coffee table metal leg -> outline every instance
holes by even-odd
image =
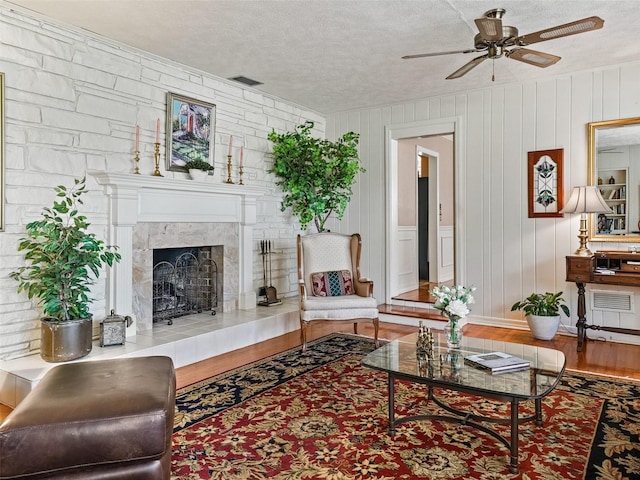
[[[510,450],[511,460],[509,468],[510,472],[516,474],[519,472],[518,460],[519,442],[519,418],[518,411],[519,403],[517,398],[513,398],[511,402],[511,448]]]
[[[389,433],[392,438],[395,434],[395,416],[394,393],[394,378],[390,373],[388,376],[388,405],[389,427]]]
[[[543,424],[542,411],[542,400],[541,398],[537,398],[536,400],[535,398],[535,421],[537,426],[542,426]]]

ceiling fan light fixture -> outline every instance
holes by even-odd
[[[460,53],[466,53],[487,51],[485,55],[474,59],[445,78],[454,79],[461,77],[488,58],[494,60],[503,56],[535,66],[543,68],[557,63],[562,57],[524,48],[519,48],[535,43],[595,30],[603,27],[604,20],[596,16],[590,17],[520,36],[516,27],[502,25],[502,17],[506,13],[505,9],[498,8],[486,12],[483,17],[474,20],[479,31],[474,37],[474,49],[455,51],[438,52],[404,56],[403,59],[408,59]],[[507,49],[514,47],[511,51]]]

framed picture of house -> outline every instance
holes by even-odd
[[[528,218],[545,217],[563,217],[560,211],[563,207],[563,149],[554,149],[528,152]]]
[[[166,152],[166,170],[181,171],[187,171],[184,167],[187,162],[193,160],[201,160],[213,165],[214,150],[215,117],[216,105],[170,92],[167,95]]]

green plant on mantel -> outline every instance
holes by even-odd
[[[25,259],[28,263],[9,275],[19,283],[18,292],[25,291],[29,299],[36,298],[45,315],[52,320],[63,321],[90,318],[89,305],[92,301],[89,297],[90,287],[98,277],[103,264],[110,266],[120,261],[121,257],[115,246],[108,246],[94,234],[87,232],[89,225],[85,216],[79,214],[78,206],[82,204],[81,196],[87,192],[84,178],[74,180],[74,187],[68,188],[62,185],[55,187],[56,195],[59,200],[54,202],[51,208],[47,207],[43,209],[41,220],[34,221],[26,225],[27,236],[20,239],[18,250],[25,252]]]
[[[281,208],[282,212],[290,207],[294,216],[299,218],[302,230],[313,221],[319,233],[325,231],[325,224],[332,212],[341,220],[352,194],[352,186],[358,173],[366,171],[359,163],[358,147],[359,133],[347,132],[335,142],[311,137],[314,122],[308,121],[296,127],[294,131],[279,134],[273,131],[267,137],[273,144],[273,167],[267,171],[276,175],[276,183],[284,192]]]
[[[184,167],[188,170],[193,169],[205,171],[210,171],[214,170],[214,167],[209,163],[205,161],[201,160],[191,160],[186,163]]]
[[[547,292],[543,294],[533,293],[525,299],[517,302],[511,307],[511,311],[520,310],[524,311],[525,315],[548,316],[558,316],[561,309],[567,317],[570,317],[570,312],[562,297],[562,292],[553,293]]]

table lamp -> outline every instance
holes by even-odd
[[[597,186],[587,186],[573,187],[571,195],[565,206],[560,212],[563,213],[581,213],[579,234],[578,236],[580,244],[574,255],[579,256],[591,256],[592,253],[587,246],[587,214],[594,213],[613,213],[613,211],[606,203],[602,197]]]

